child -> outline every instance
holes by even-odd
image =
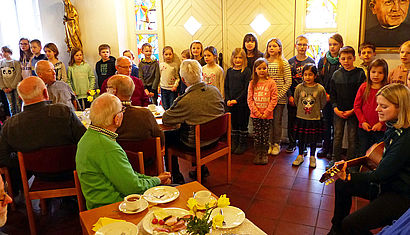
[[[158,87],[160,80],[160,71],[159,64],[157,60],[151,58],[152,54],[152,46],[148,43],[144,43],[141,48],[145,58],[143,58],[139,64],[139,75],[138,77],[142,80],[146,94],[150,97],[153,104],[157,105],[158,93]]]
[[[53,43],[49,43],[44,46],[44,52],[45,52],[48,59],[54,66],[54,69],[56,74],[56,78],[57,80],[61,80],[65,82],[67,82],[67,75],[65,65],[60,61],[58,59],[59,52],[57,46]]]
[[[190,51],[190,58],[193,59],[197,60],[200,64],[201,66],[205,66],[206,64],[206,63],[203,57],[203,46],[201,42],[197,40],[196,40],[191,43],[189,51]]]
[[[83,110],[90,107],[90,102],[87,101],[87,96],[88,91],[95,88],[95,77],[90,65],[86,63],[83,59],[83,53],[81,49],[77,48],[73,48],[71,52],[71,56],[68,69],[67,76],[67,82],[71,87],[77,97],[82,109]]]
[[[240,48],[236,48],[232,53],[231,62],[230,60],[231,66],[227,71],[224,85],[225,97],[225,101],[228,107],[228,111],[231,112],[232,126],[232,153],[237,154],[242,154],[246,151],[247,147],[248,125],[250,112],[247,103],[247,95],[248,87],[251,77],[251,70],[247,66],[246,52]]]
[[[110,53],[110,46],[107,44],[101,44],[98,48],[99,54],[101,58],[96,64],[96,70],[98,85],[99,88],[101,88],[104,81],[105,80],[110,77],[116,73],[115,62],[116,61],[115,57],[111,56]]]
[[[342,143],[344,132],[345,123],[347,122],[348,131],[347,132],[348,145],[347,154],[347,159],[351,159],[355,157],[356,141],[356,137],[358,122],[353,110],[354,101],[359,88],[366,78],[364,71],[360,68],[356,68],[353,64],[355,60],[355,51],[351,46],[347,46],[340,49],[339,58],[342,67],[335,72],[332,77],[330,87],[330,99],[334,112],[334,130],[333,159],[328,166],[333,166],[334,162],[342,159],[341,152],[342,154]]]
[[[316,165],[315,151],[316,153],[316,144],[322,141],[323,125],[321,118],[321,109],[323,109],[326,104],[326,93],[324,87],[316,82],[318,72],[314,63],[309,63],[304,66],[302,71],[303,77],[303,83],[296,86],[294,94],[294,102],[297,108],[296,121],[294,127],[295,137],[298,141],[299,154],[292,164],[295,166],[299,166],[304,160],[304,152],[308,144],[310,145],[310,159],[309,166],[315,169]]]
[[[179,67],[175,61],[174,63],[174,53],[172,47],[166,45],[163,49],[164,62],[160,62],[160,69],[161,75],[160,82],[160,86],[162,105],[165,110],[169,109],[173,103],[177,96],[177,90],[179,83],[180,78],[179,77]]]
[[[388,80],[389,84],[392,83],[398,83],[406,85],[406,80],[408,76],[410,69],[410,40],[405,42],[401,45],[399,52],[400,52],[400,56],[401,64],[392,71],[389,73]]]
[[[273,117],[274,118],[270,138],[270,145],[268,153],[274,155],[278,155],[280,151],[280,142],[282,134],[282,122],[283,110],[287,102],[287,92],[291,85],[291,72],[289,63],[283,57],[282,52],[283,50],[281,41],[277,38],[273,38],[268,41],[266,49],[265,56],[268,62],[268,69],[269,77],[275,80],[278,91],[277,95],[278,101],[276,106],[274,110]]]
[[[1,127],[4,123],[4,121],[9,119],[11,116],[10,108],[8,100],[4,91],[2,90],[0,90],[0,130],[1,128]]]
[[[37,76],[37,74],[35,72],[35,66],[38,61],[43,60],[47,60],[47,58],[45,54],[41,54],[41,52],[42,48],[41,43],[38,39],[35,39],[30,42],[31,51],[33,55],[33,56],[30,62],[31,66],[32,77],[33,76]]]
[[[131,77],[132,76],[139,78],[138,77],[139,70],[138,68],[134,61],[135,57],[134,58],[134,53],[130,50],[126,50],[123,52],[123,56],[125,56],[129,58],[130,58],[130,59],[132,63]]]
[[[190,53],[189,49],[186,49],[181,52],[181,62],[187,59],[190,59]],[[180,95],[184,94],[187,87],[184,82],[180,82],[179,84],[178,91],[178,95]]]
[[[247,67],[251,70],[253,69],[253,65],[257,58],[263,57],[263,53],[258,50],[258,41],[256,35],[253,33],[249,33],[247,34],[246,34],[243,40],[243,47],[241,47],[245,50],[247,58]]]
[[[332,142],[333,136],[332,132],[333,126],[333,118],[334,114],[333,109],[329,101],[330,86],[330,82],[334,72],[340,68],[339,57],[339,51],[342,46],[343,48],[343,37],[339,34],[333,34],[329,39],[329,51],[319,60],[318,65],[319,76],[318,77],[319,82],[325,89],[327,94],[328,102],[324,109],[322,111],[325,130],[323,138],[323,143],[322,148],[317,154],[318,157],[326,157],[330,159],[332,154],[333,146]]]
[[[357,131],[359,143],[359,150],[358,152],[359,156],[364,156],[367,150],[375,143],[380,142],[386,129],[385,123],[379,121],[376,109],[377,105],[376,100],[376,94],[378,90],[387,84],[388,67],[387,62],[383,59],[378,59],[370,63],[368,70],[368,76],[365,83],[360,86],[354,102],[354,110],[359,122],[359,128]]]
[[[181,54],[181,60],[183,61],[187,59],[190,59],[190,53],[189,49],[186,49],[182,51]]]
[[[301,35],[296,38],[296,42],[295,46],[297,53],[297,55],[293,57],[288,61],[291,67],[292,81],[288,95],[289,95],[288,102],[288,132],[289,144],[286,150],[287,153],[291,153],[295,151],[296,145],[296,141],[295,137],[294,126],[296,118],[296,113],[297,111],[294,100],[294,95],[295,89],[297,85],[303,82],[303,76],[302,71],[305,64],[310,63],[316,63],[311,57],[306,56],[306,51],[308,47],[308,40],[305,36]]]
[[[30,48],[29,40],[26,38],[21,38],[19,42],[20,52],[20,58],[19,60],[21,64],[22,76],[23,79],[27,77],[32,76],[30,61],[33,55]]]
[[[255,164],[262,164],[264,165],[268,163],[267,151],[269,147],[268,141],[269,137],[270,129],[273,117],[273,111],[277,103],[277,98],[278,96],[276,84],[274,80],[268,76],[268,62],[265,58],[260,58],[255,61],[252,76],[252,80],[249,85],[247,101],[250,109],[254,130],[254,143],[256,155],[252,162]]]
[[[362,61],[363,61],[358,67],[358,68],[362,68],[365,72],[367,78],[368,76],[368,68],[370,64],[374,59],[376,55],[376,51],[375,50],[376,48],[374,44],[364,42],[366,43],[362,43],[359,47],[359,56]]]
[[[18,84],[22,79],[21,70],[21,66],[20,62],[11,58],[12,52],[7,46],[3,46],[1,49],[4,59],[0,61],[0,88],[5,92],[10,105],[11,105],[12,116],[22,111],[21,110],[22,103],[20,99],[16,89]]]
[[[205,48],[203,53],[206,64],[202,69],[203,75],[203,80],[206,84],[216,86],[219,90],[223,97],[224,95],[224,72],[222,68],[216,63],[217,61],[218,56],[216,48],[212,46],[210,46]]]

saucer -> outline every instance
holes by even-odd
[[[125,204],[125,202],[124,201],[120,203],[119,208],[120,211],[127,214],[134,214],[144,211],[148,206],[149,205],[147,201],[141,198],[140,205],[141,205],[139,209],[135,211],[133,210],[131,211],[126,209]]]

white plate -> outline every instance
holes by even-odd
[[[99,229],[95,234],[96,235],[116,235],[120,234],[129,235],[137,235],[138,231],[138,227],[134,224],[129,222],[116,222],[104,226]]]
[[[135,211],[131,211],[127,210],[125,206],[125,202],[120,203],[119,208],[120,211],[127,214],[135,214],[143,211],[148,207],[149,203],[145,200],[142,197],[140,203],[140,207],[139,209]]]
[[[174,187],[168,186],[159,186],[148,189],[143,195],[144,199],[152,203],[167,203],[172,201],[179,197],[179,190]]]
[[[239,208],[231,206],[227,206],[229,207],[221,208],[215,208],[212,212],[210,216],[210,220],[211,219],[219,213],[221,209],[223,212],[224,220],[226,224],[223,227],[217,226],[219,228],[233,228],[238,226],[244,221],[245,217],[245,213]]]
[[[152,220],[154,217],[153,211],[149,213],[143,218],[142,223],[144,229],[147,233],[152,234],[154,233],[154,230],[152,230],[156,227],[161,227],[161,225],[156,224],[152,224]],[[175,216],[180,217],[190,214],[190,212],[184,209],[178,208],[163,208],[161,209],[167,212],[167,214]],[[181,231],[174,233],[168,233],[166,234],[173,235],[186,234],[186,232],[185,230],[181,230]]]

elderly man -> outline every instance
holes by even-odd
[[[18,83],[17,90],[25,105],[24,111],[12,117],[6,122],[1,131],[0,142],[0,166],[7,166],[10,170],[14,181],[13,188],[22,183],[17,180],[20,174],[18,170],[18,161],[15,152],[19,151],[23,152],[27,152],[39,149],[44,147],[48,147],[75,144],[78,142],[86,130],[84,126],[71,109],[65,105],[59,104],[50,104],[47,89],[43,81],[37,77],[29,77]],[[57,180],[61,177],[65,177],[67,175],[54,175],[49,177],[50,180]]]
[[[72,110],[76,110],[77,103],[76,101],[76,97],[73,91],[70,86],[66,83],[62,81],[56,81],[56,75],[54,67],[52,63],[48,61],[42,60],[37,63],[35,69],[37,74],[44,82],[47,86],[48,95],[53,104],[58,103],[64,104],[71,108]]]
[[[1,227],[6,223],[7,219],[7,205],[11,203],[12,201],[11,197],[6,193],[5,188],[5,186],[2,177],[0,177],[0,227]]]
[[[206,123],[224,114],[224,101],[220,92],[215,86],[207,85],[203,82],[201,82],[202,76],[202,70],[200,64],[195,60],[186,60],[181,63],[180,71],[181,79],[187,86],[185,93],[177,98],[169,109],[163,114],[163,123],[166,125],[173,125],[182,124],[179,133],[173,132],[166,132],[166,146],[174,144],[183,144],[188,147],[193,148],[195,147],[195,125]],[[174,183],[181,183],[184,181],[179,169],[177,158],[173,157],[172,163],[173,167],[172,171],[174,179]],[[201,142],[201,147],[207,147],[219,140],[213,140],[208,142]],[[209,173],[204,166],[204,176],[209,175]],[[191,177],[196,178],[194,173],[189,173]]]
[[[121,125],[123,118],[123,110],[120,99],[111,94],[105,93],[92,102],[90,113],[90,118],[93,124],[89,128],[81,139],[78,145],[76,159],[76,167],[88,209],[91,209],[123,200],[124,196],[136,193],[141,194],[146,190],[157,185],[170,183],[170,172],[165,172],[156,177],[152,177],[137,173],[133,169],[124,151],[121,147],[115,140],[118,136],[115,132]]]
[[[132,67],[132,63],[130,59],[126,56],[122,56],[122,57],[117,58],[116,63],[117,74],[125,75],[130,77],[134,83],[135,87],[133,94],[132,92],[131,100],[131,104],[135,106],[141,106],[145,107],[149,105],[150,103],[149,98],[146,93],[145,93],[143,84],[141,80],[133,76],[131,76]],[[108,79],[106,79],[103,83],[101,89],[101,93],[105,93],[109,87],[110,86],[107,86]]]

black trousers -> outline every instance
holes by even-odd
[[[248,127],[250,111],[247,105],[235,105],[231,107],[228,107],[228,111],[231,112],[231,116],[232,130],[237,130],[241,131],[246,132],[248,131]]]
[[[289,145],[292,146],[296,146],[296,141],[294,127],[296,119],[297,110],[296,106],[292,106],[288,104],[287,106],[288,112],[288,131]]]
[[[323,110],[322,109],[324,124],[324,132],[323,139],[324,137],[323,143],[323,147],[321,147],[325,149],[328,151],[332,152],[333,144],[332,145],[333,133],[332,134],[333,126],[333,122],[334,112],[331,104],[328,102],[325,106]]]
[[[343,181],[339,179],[335,184],[335,205],[334,216],[332,219],[333,229],[338,234],[347,234],[351,235],[360,234],[372,234],[370,230],[391,224],[393,220],[397,220],[400,216],[406,212],[410,206],[410,198],[394,192],[383,192],[379,195],[378,186],[361,182]],[[353,195],[363,198],[371,200],[369,204],[351,214],[349,214],[351,208]]]

